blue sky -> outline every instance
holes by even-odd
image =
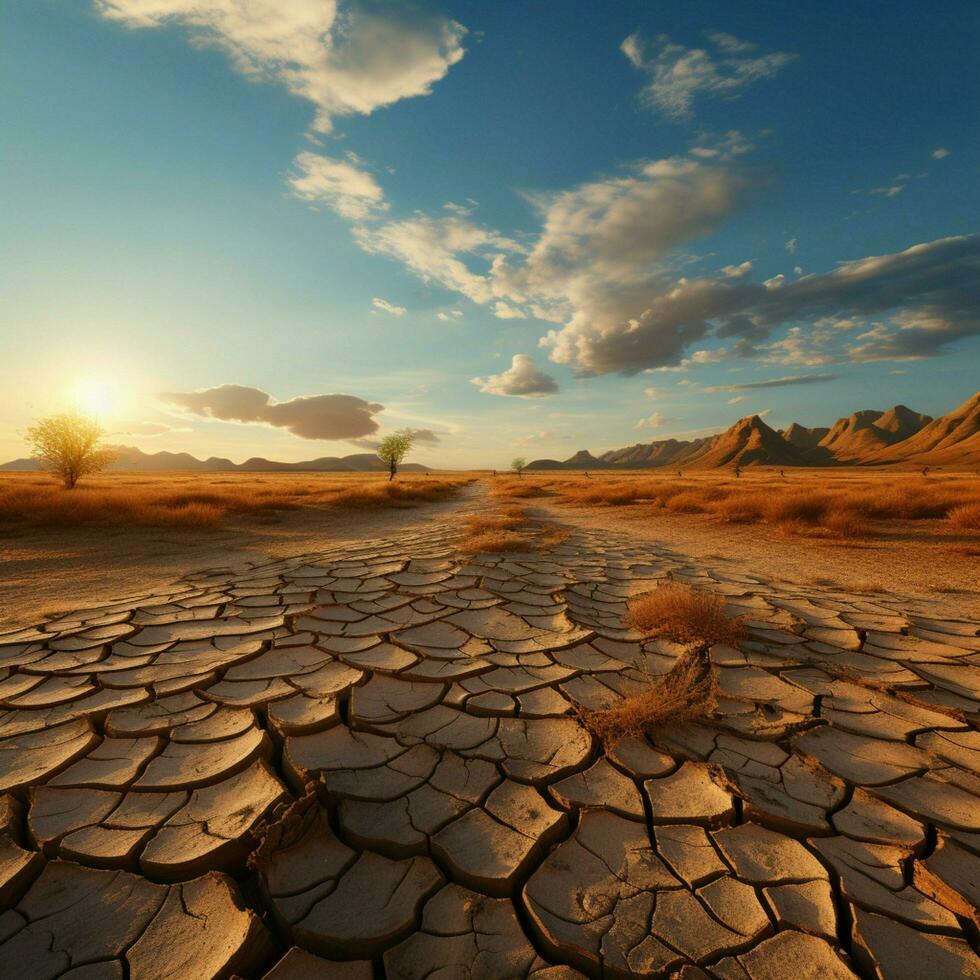
[[[23,454],[21,434],[32,418],[73,403],[101,414],[119,442],[240,459],[257,454],[292,460],[359,451],[395,427],[419,429],[418,459],[445,466],[503,466],[513,455],[558,456],[720,428],[744,414],[764,411],[770,424],[828,424],[843,413],[900,402],[936,415],[980,388],[980,127],[980,77],[974,57],[980,10],[974,3],[944,3],[941,18],[914,3],[762,4],[585,2],[393,4],[292,0],[289,6],[206,0],[8,0],[0,17],[0,339],[0,458]]]

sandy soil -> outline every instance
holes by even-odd
[[[463,512],[472,508],[472,494],[464,490],[457,500],[389,510],[318,510],[310,508],[281,512],[270,518],[244,518],[214,530],[187,530],[139,527],[127,529],[32,529],[0,536],[0,631],[38,622],[43,616],[155,590],[190,572],[219,567],[240,568],[267,558],[296,556],[367,538],[390,537],[455,511]]]
[[[784,535],[771,526],[722,524],[700,515],[675,514],[641,505],[630,507],[588,507],[549,504],[548,499],[536,498],[529,501],[540,514],[558,522],[594,529],[627,530],[639,539],[661,544],[685,556],[709,559],[737,571],[757,575],[774,582],[833,585],[849,591],[871,590],[942,600],[942,605],[960,608],[964,617],[980,613],[980,558],[967,552],[979,549],[976,537],[957,533],[942,521],[897,522],[883,529],[875,540],[849,543]]]

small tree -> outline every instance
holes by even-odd
[[[522,472],[526,465],[526,459],[522,457],[518,457],[513,460],[510,467],[516,472],[519,477],[522,477]]]
[[[100,471],[117,457],[117,451],[100,444],[105,432],[96,421],[81,414],[69,412],[44,418],[28,428],[26,438],[31,447],[31,455],[41,463],[43,467],[57,473],[63,481],[65,489],[73,489],[82,476]]]
[[[412,434],[409,430],[401,430],[383,438],[377,449],[377,455],[389,467],[389,481],[394,480],[399,465],[411,449],[414,441]]]

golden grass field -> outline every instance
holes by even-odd
[[[717,470],[678,475],[675,471],[602,472],[526,473],[522,478],[497,478],[492,492],[500,499],[530,501],[547,498],[549,504],[621,509],[641,520],[661,514],[700,516],[727,525],[766,524],[785,534],[858,540],[873,536],[887,525],[899,522],[908,527],[935,521],[968,535],[980,533],[980,477],[972,473],[921,473],[875,470],[821,469],[785,469],[783,477],[778,470],[749,468],[737,479],[731,471]]]
[[[216,473],[106,474],[83,479],[74,490],[66,491],[51,474],[0,473],[0,527],[152,527],[211,529],[234,517],[274,519],[277,512],[300,509],[321,510],[345,509],[364,510],[411,507],[419,503],[450,500],[472,478],[464,474],[433,476],[415,473],[400,475],[391,483],[385,473]]]

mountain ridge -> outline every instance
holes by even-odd
[[[743,417],[719,434],[687,441],[671,438],[607,451],[595,456],[583,449],[566,461],[543,459],[530,462],[526,469],[631,469],[673,466],[700,469],[757,465],[788,466],[933,465],[980,465],[980,391],[956,408],[937,419],[899,404],[885,411],[863,410],[841,418],[830,427],[807,427],[795,422],[780,431],[772,428],[758,415]],[[580,462],[585,456],[591,461],[586,468]]]
[[[203,461],[186,452],[176,453],[165,451],[146,453],[135,447],[116,447],[121,453],[114,462],[107,467],[107,471],[148,472],[180,471],[203,472],[387,472],[387,466],[373,453],[352,454],[344,457],[325,457],[294,463],[281,462],[254,456],[239,465],[223,457],[210,457]],[[43,467],[33,458],[22,458],[0,464],[0,471],[38,471]],[[405,472],[428,472],[430,468],[418,463],[407,463],[398,467]]]

